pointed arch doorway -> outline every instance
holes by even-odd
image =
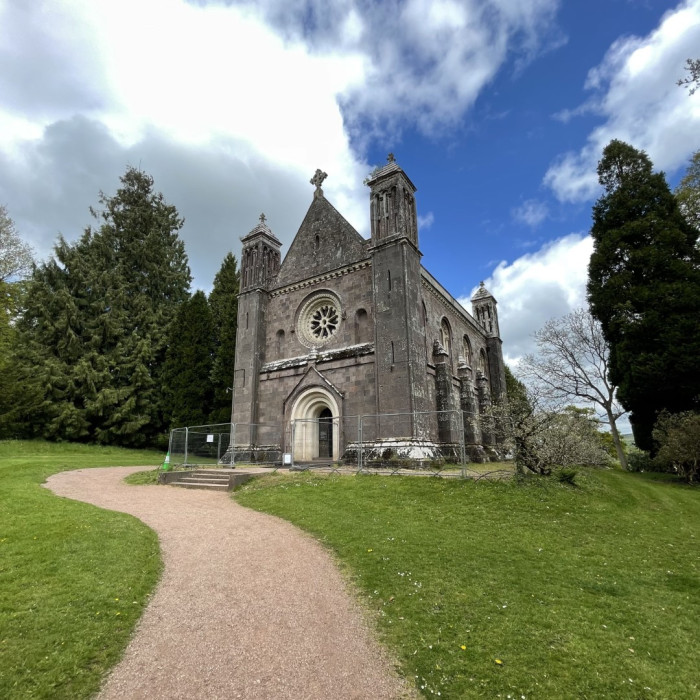
[[[293,429],[294,462],[318,459],[338,460],[339,456],[340,439],[339,432],[339,413],[336,401],[330,392],[320,387],[313,387],[301,394],[294,403],[291,413],[291,418]]]

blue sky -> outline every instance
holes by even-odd
[[[308,180],[318,166],[327,172],[325,194],[364,236],[368,234],[367,192],[361,181],[391,151],[416,185],[423,263],[454,295],[466,300],[482,278],[498,300],[505,353],[510,362],[532,349],[531,333],[548,320],[584,303],[591,207],[597,195],[595,165],[606,142],[617,137],[645,149],[674,185],[700,142],[700,97],[676,86],[686,58],[700,56],[700,1],[592,0],[585,2],[550,0],[417,0],[374,2],[367,0],[271,0],[187,3],[183,0],[58,0],[28,3],[0,0],[0,199],[40,258],[49,254],[59,232],[73,241],[91,221],[88,208],[97,204],[98,192],[114,193],[126,165],[140,166],[155,177],[156,185],[187,219],[182,232],[197,286],[208,290],[222,259],[257,222],[260,211],[287,248],[310,203],[313,189]]]

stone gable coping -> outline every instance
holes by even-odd
[[[332,279],[341,277],[348,274],[365,268],[371,265],[371,260],[366,260],[341,268],[289,285],[274,290],[270,292],[271,298],[290,293]]]
[[[339,392],[338,388],[313,366],[309,366],[295,386],[283,401],[285,414],[292,403],[302,394],[307,390],[318,386],[318,382],[314,383],[312,379],[310,384],[309,379],[310,375],[314,374],[342,401],[345,397],[344,392]]]
[[[337,349],[320,352],[312,352],[307,355],[264,363],[260,370],[260,374],[269,373],[306,365],[312,361],[318,363],[363,356],[374,353],[374,343],[365,343]]]
[[[312,371],[330,388],[341,398],[345,398],[345,393],[341,391],[321,372],[315,367],[311,367],[309,373]]]

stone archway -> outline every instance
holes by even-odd
[[[339,410],[335,397],[327,390],[321,387],[311,387],[301,394],[294,402],[291,412],[291,418],[293,429],[293,439],[294,461],[306,461],[321,458],[338,460],[340,443]]]

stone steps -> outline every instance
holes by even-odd
[[[181,473],[176,472],[172,472],[164,476],[161,482],[173,486],[192,489],[204,489],[222,491],[226,491],[230,490],[235,486],[244,482],[252,476],[244,472],[240,472],[229,469],[226,470],[218,469],[216,470],[199,470],[185,471]]]
[[[229,486],[228,481],[224,482],[216,482],[200,480],[184,479],[176,482],[171,482],[170,486],[175,486],[183,488],[196,489],[203,489],[214,490],[229,491]]]

